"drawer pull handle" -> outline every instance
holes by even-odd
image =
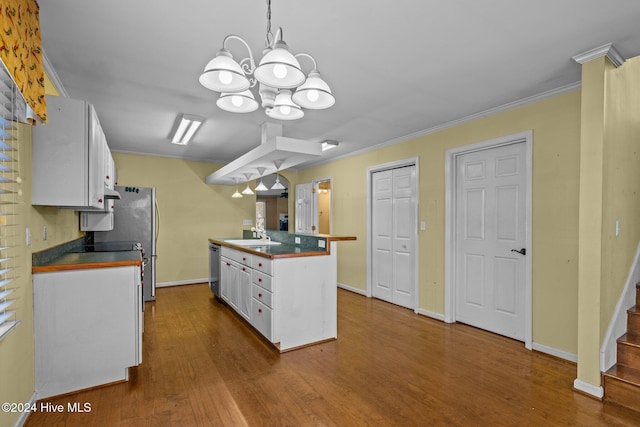
[[[226,265],[229,266],[230,266],[230,263],[227,262]]]
[[[261,267],[262,267],[262,263],[259,263],[258,266]]]
[[[260,309],[259,307],[258,312],[261,313],[262,311],[261,307]]]
[[[246,261],[246,259],[247,258],[243,257],[243,261]]]
[[[243,267],[242,270],[245,271],[247,270]]]
[[[262,294],[260,292],[258,296],[260,297],[258,298],[262,298]]]
[[[260,282],[262,282],[262,279],[260,278],[257,280]]]

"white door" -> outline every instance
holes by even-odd
[[[308,183],[306,184],[298,184],[295,189],[296,199],[295,226],[295,233],[313,233],[315,230],[314,222],[313,199],[313,183]]]
[[[516,143],[463,154],[456,157],[456,193],[455,198],[456,226],[455,284],[456,320],[521,341],[525,340],[526,262],[526,206],[527,194],[526,143]]]
[[[372,173],[372,292],[374,297],[409,308],[414,309],[416,296],[415,287],[417,228],[416,211],[416,174],[415,165]]]

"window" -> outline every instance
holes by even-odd
[[[24,250],[23,239],[24,233],[20,224],[21,217],[18,211],[21,198],[21,194],[19,173],[20,171],[18,145],[18,128],[14,121],[16,117],[24,116],[24,112],[16,111],[21,104],[24,110],[24,101],[4,68],[0,67],[0,96],[2,100],[0,104],[0,340],[19,324],[15,303],[17,298],[16,292],[19,267],[17,263],[20,258],[19,253]]]

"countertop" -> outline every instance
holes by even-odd
[[[231,237],[221,238],[208,238],[209,242],[266,258],[274,259],[283,258],[318,256],[329,255],[331,248],[331,242],[338,241],[345,241],[356,240],[356,237],[352,236],[314,235],[312,237],[326,240],[325,248],[304,246],[283,242],[279,245],[245,246],[237,245],[226,242],[228,240],[235,240],[242,239],[242,237],[230,238]]]
[[[69,252],[40,265],[34,265],[32,268],[32,273],[54,272],[58,271],[103,268],[141,265],[142,261],[140,251],[134,250],[129,251],[105,252]]]

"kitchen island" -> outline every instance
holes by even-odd
[[[70,248],[54,248],[49,254],[34,254],[33,266],[35,359],[35,389],[38,399],[59,395],[128,379],[128,367],[140,365],[142,357],[142,335],[143,325],[141,275],[142,262],[140,250],[97,252],[93,247],[77,244]]]
[[[279,234],[281,242],[243,239],[211,238],[208,242],[221,246],[220,269],[220,298],[226,303],[257,332],[280,352],[288,351],[337,338],[337,242],[355,240],[355,237],[320,235],[307,236]]]

